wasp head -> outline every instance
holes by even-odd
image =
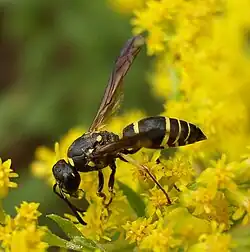
[[[60,160],[52,167],[53,174],[59,187],[69,194],[73,194],[77,191],[80,184],[81,179],[79,174],[73,166],[65,161],[66,160]]]

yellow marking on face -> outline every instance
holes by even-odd
[[[190,132],[190,126],[188,122],[186,122],[188,127],[188,132],[187,136],[184,140],[184,143],[186,143],[188,138],[189,138],[191,130]]]
[[[165,135],[162,141],[161,146],[163,146],[168,147],[167,143],[169,139],[170,133],[170,127],[171,127],[170,123],[170,119],[167,117],[165,117],[165,122],[166,128]]]
[[[98,135],[96,139],[96,141],[100,142],[102,140],[102,136],[100,135]]]
[[[68,158],[68,160],[71,166],[74,166],[74,162],[72,158]]]
[[[134,122],[133,125],[133,129],[136,134],[140,133],[139,132],[139,127],[138,122]]]
[[[178,125],[178,129],[179,131],[177,136],[174,142],[172,143],[175,144],[176,144],[178,141],[180,137],[181,131],[181,126],[180,121],[181,120],[177,119]],[[177,145],[175,145],[175,146],[176,146]]]
[[[94,162],[93,161],[89,161],[88,164],[88,166],[93,167],[95,167],[96,166]]]

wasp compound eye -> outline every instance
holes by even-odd
[[[80,176],[79,174],[72,165],[68,164],[65,160],[59,160],[53,167],[52,169],[54,177],[55,177],[56,181],[60,188],[61,188],[66,192],[70,194],[71,194],[75,193],[78,189],[80,182]]]

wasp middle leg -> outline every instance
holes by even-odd
[[[98,172],[98,180],[99,182],[98,187],[97,196],[101,197],[103,200],[104,203],[106,199],[106,197],[105,193],[102,192],[104,185],[104,176],[102,171],[100,169]]]
[[[111,172],[108,184],[109,191],[110,193],[110,197],[109,201],[106,205],[107,208],[112,202],[113,198],[115,194],[113,188],[114,188],[115,176],[116,170],[116,166],[115,161],[112,161],[111,165],[110,163]]]

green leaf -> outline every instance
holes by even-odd
[[[82,246],[77,245],[73,243],[70,241],[65,240],[59,237],[54,234],[49,230],[48,230],[43,240],[51,246],[61,247],[62,248],[71,249],[77,251],[82,251]]]
[[[117,181],[118,184],[120,188],[126,196],[130,205],[132,208],[136,213],[138,217],[142,217],[145,216],[145,204],[142,199],[138,194],[125,184],[119,181]]]
[[[54,214],[49,214],[51,215],[47,215],[47,217],[55,221],[60,227],[69,238],[72,239],[76,236],[82,236],[82,234],[75,226],[72,222],[66,219]]]
[[[83,251],[96,251],[94,250],[98,249],[101,251],[105,251],[103,247],[95,242],[83,236],[83,235],[75,226],[72,222],[66,219],[61,217],[54,214],[51,214],[46,217],[48,217],[55,221],[69,238],[70,238],[70,242],[67,241],[66,247],[72,249],[77,250],[77,248],[80,248],[82,252]],[[59,239],[63,240],[60,238],[59,238]]]

